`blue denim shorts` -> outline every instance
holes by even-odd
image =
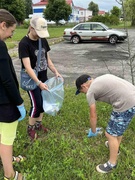
[[[128,127],[128,126],[132,119],[135,114],[135,106],[123,112],[116,112],[112,111],[111,115],[110,120],[106,129],[106,132],[111,135],[114,136],[122,136],[125,131]]]

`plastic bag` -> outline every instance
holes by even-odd
[[[57,113],[61,108],[63,103],[64,97],[64,90],[63,83],[64,83],[62,78],[58,78],[54,77],[52,78],[47,80],[45,83],[48,87],[49,91],[45,90],[42,90],[41,93],[43,100],[43,106],[44,112],[50,115],[55,116]]]

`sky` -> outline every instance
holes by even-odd
[[[97,4],[98,4],[99,10],[110,11],[113,7],[114,6],[118,6],[120,9],[120,5],[115,1],[117,0],[73,0],[74,5],[79,7],[88,8],[88,4],[92,1]],[[35,3],[40,2],[40,0],[32,0],[34,4]]]

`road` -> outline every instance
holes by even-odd
[[[100,75],[108,73],[111,73],[121,77],[123,77],[128,80],[131,81],[130,70],[129,66],[127,64],[129,55],[128,54],[128,42],[126,41],[122,43],[117,43],[116,45],[112,45],[108,43],[101,43],[86,42],[77,44],[73,44],[69,42],[65,41],[63,41],[56,44],[51,45],[50,57],[58,70],[63,76],[65,80],[65,84],[73,85],[75,81],[76,78],[80,75],[85,73],[89,74],[94,78]],[[132,29],[128,31],[129,35],[129,38],[131,45],[130,49],[132,54],[134,53],[135,55],[135,33],[134,29]],[[13,59],[13,60],[18,77],[19,77],[20,66],[20,62],[17,57]],[[53,76],[52,72],[48,71],[49,78]]]

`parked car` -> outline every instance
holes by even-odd
[[[65,25],[66,23],[67,22],[63,19],[59,21],[60,26],[61,25]]]
[[[56,24],[55,21],[49,21],[48,19],[47,24],[50,25]]]
[[[64,31],[63,39],[73,42],[75,44],[76,44],[82,41],[107,41],[113,44],[117,43],[119,41],[124,41],[127,37],[127,36],[126,32],[114,29],[112,29],[106,26],[105,24],[97,22],[83,22],[85,23],[80,23],[75,26],[72,28],[66,28]]]
[[[65,23],[67,22],[63,19],[61,20],[60,21],[59,19],[58,24],[63,25],[67,24]],[[47,24],[50,25],[56,24],[56,22],[54,21],[47,21]]]

